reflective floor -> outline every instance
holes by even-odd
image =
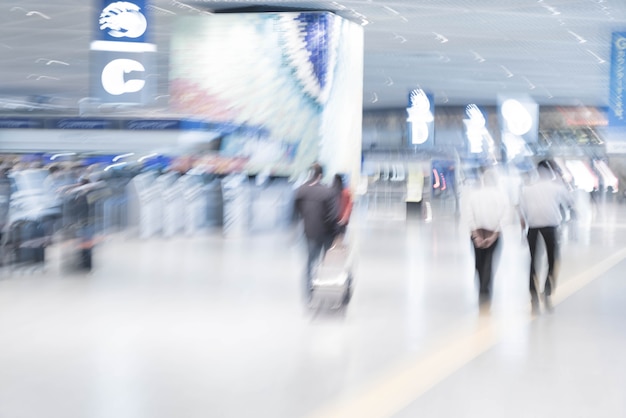
[[[48,249],[46,271],[4,271],[0,281],[0,418],[30,418],[293,417],[626,417],[626,283],[623,274],[626,263],[626,205],[609,202],[590,204],[562,230],[562,258],[554,312],[531,317],[528,290],[528,254],[518,225],[510,224],[504,231],[500,263],[496,273],[492,313],[479,315],[469,235],[450,212],[433,204],[431,223],[418,213],[403,220],[369,217],[365,204],[356,212],[351,228],[358,259],[354,297],[346,311],[309,310],[302,302],[302,276],[306,251],[297,230],[225,238],[214,232],[186,238],[140,240],[126,235],[111,236],[96,249],[92,274],[61,274],[59,247]]]

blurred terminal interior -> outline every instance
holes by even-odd
[[[407,208],[431,200],[456,202],[461,186],[474,178],[478,167],[499,164],[512,176],[530,171],[538,159],[553,158],[570,187],[623,199],[626,166],[619,133],[609,125],[612,112],[594,89],[594,100],[575,98],[580,86],[568,86],[554,99],[533,97],[534,84],[515,85],[516,77],[505,65],[494,66],[509,72],[472,91],[480,99],[477,106],[467,99],[473,93],[437,76],[435,66],[423,75],[433,86],[399,88],[389,76],[386,81],[385,106],[381,106],[383,90],[373,89],[372,73],[377,71],[368,55],[378,53],[378,31],[368,31],[368,19],[354,9],[333,5],[333,12],[252,3],[242,10],[227,2],[153,2],[140,11],[129,3],[104,2],[105,7],[70,8],[63,0],[58,0],[47,9],[38,10],[36,1],[12,6],[3,25],[8,42],[1,45],[13,65],[2,69],[15,86],[4,88],[0,113],[0,158],[5,183],[1,224],[47,214],[46,201],[58,206],[56,216],[63,218],[60,196],[40,197],[51,192],[43,185],[97,184],[101,191],[91,200],[99,231],[131,229],[141,237],[189,234],[209,228],[243,231],[267,230],[291,223],[290,192],[305,179],[308,165],[317,159],[327,166],[327,181],[336,171],[343,174],[358,200],[366,200],[369,212],[406,218]],[[459,20],[423,20],[423,24],[450,25],[432,32],[441,44],[449,40],[438,31],[458,28]],[[30,56],[8,35],[35,36]],[[503,18],[498,7],[471,11],[484,19]],[[505,24],[524,26],[523,11],[513,8]],[[46,54],[48,46],[68,59],[32,58],[31,54]],[[473,68],[486,60],[470,48],[468,65]],[[609,22],[617,18],[622,6],[613,5],[602,17]],[[522,62],[511,53],[498,52],[498,62]],[[427,90],[442,83],[451,85],[447,96]],[[542,20],[544,30],[552,30],[557,10]],[[74,18],[75,32],[53,26]],[[451,67],[441,55],[440,70],[459,70],[457,63]],[[392,53],[401,59],[408,53],[394,44]],[[394,78],[406,77],[410,70],[394,70]],[[54,47],[44,42],[50,33],[56,35]],[[541,44],[536,44],[534,63],[542,53]],[[561,8],[574,16],[587,11]],[[563,40],[559,52],[574,49]],[[386,23],[380,10],[371,15]],[[45,67],[46,73],[22,75]],[[89,48],[84,48],[84,38],[93,38]],[[132,78],[143,71],[150,73],[144,78]],[[598,11],[596,5],[588,4],[589,13]],[[601,82],[608,83],[608,74],[602,73]],[[606,31],[600,18],[597,31]],[[117,15],[133,19],[116,21]],[[119,77],[117,71],[135,75]],[[523,36],[514,42],[530,42]],[[131,31],[129,22],[139,23]]]
[[[72,0],[9,0],[0,14],[0,57],[9,57],[0,70],[0,261],[3,267],[61,259],[62,281],[55,276],[2,280],[0,337],[0,416],[104,417],[239,416],[295,417],[360,386],[400,357],[414,355],[451,329],[464,328],[481,335],[497,327],[475,328],[469,314],[476,306],[469,238],[457,228],[459,196],[485,166],[498,166],[512,199],[539,160],[551,159],[563,181],[581,202],[615,202],[617,216],[608,219],[603,234],[588,221],[580,231],[570,225],[569,274],[584,270],[623,244],[621,230],[612,226],[622,215],[626,194],[626,152],[623,126],[611,126],[610,109],[598,101],[571,99],[579,92],[608,87],[608,68],[600,63],[609,44],[607,31],[598,42],[576,34],[604,20],[619,23],[624,1],[573,1],[529,1],[345,2],[326,2],[353,20],[338,20],[333,13],[288,8],[280,1],[282,15],[213,13],[208,6],[227,8],[256,1],[146,1],[157,25],[154,44],[141,39],[128,51],[120,47],[124,31],[112,27],[112,15],[127,13],[137,22],[138,12],[131,2],[105,2],[104,10]],[[327,168],[325,182],[341,172],[354,195],[356,216],[366,220],[363,231],[363,284],[346,322],[301,319],[299,254],[292,238],[294,189],[306,181],[309,165],[317,159]],[[481,416],[501,401],[506,411],[494,416],[567,416],[561,409],[540,408],[546,414],[516,413],[542,397],[549,407],[554,390],[568,391],[558,408],[566,407],[586,392],[595,408],[624,385],[624,372],[612,381],[605,378],[623,362],[623,340],[563,366],[558,380],[545,379],[556,367],[536,360],[521,348],[510,350],[511,385],[468,378],[459,393],[480,392],[472,399],[491,404],[479,413],[434,414],[422,416]],[[527,249],[516,223],[514,233],[507,229],[506,279],[496,283],[497,291],[514,295],[515,304],[497,294],[494,317],[512,307],[527,316]],[[554,349],[552,335],[539,343],[544,361],[587,347],[581,324],[596,312],[571,314],[576,343]],[[360,398],[359,407],[374,399],[397,400],[415,387],[397,378]],[[559,83],[561,96],[538,103],[531,96],[553,88],[531,84],[525,70]],[[444,363],[443,371],[458,367],[448,358],[402,369],[425,377],[431,364]],[[104,270],[92,269],[92,250],[111,236],[114,244],[100,246]],[[527,374],[540,379],[517,393],[519,405],[507,402]],[[64,270],[92,271],[91,280],[68,280]],[[468,404],[444,393],[441,404],[462,409]],[[589,366],[589,359],[610,359],[605,374]],[[557,328],[556,315],[538,327],[547,335]],[[374,410],[359,414],[319,415],[349,417],[387,416]],[[577,367],[585,368],[584,384],[571,377]],[[602,81],[580,81],[592,71],[602,73]],[[213,18],[210,25],[177,18]],[[500,98],[493,89],[523,94]],[[550,50],[536,46],[537,39],[552,42]],[[140,69],[148,73],[142,81],[131,77]],[[375,22],[364,30],[367,9]],[[472,92],[483,97],[475,103],[466,99]],[[569,72],[552,71],[559,65],[571,67]],[[507,329],[523,329],[526,319]],[[515,335],[514,348],[525,343]]]
[[[296,146],[273,142],[262,129],[223,123],[209,123],[190,120],[90,119],[89,123],[107,124],[106,129],[83,129],[81,118],[34,118],[30,121],[41,127],[33,129],[3,129],[1,162],[3,181],[1,222],[4,228],[19,220],[52,217],[63,218],[63,196],[54,195],[72,189],[67,186],[89,183],[100,190],[97,199],[90,199],[94,228],[99,232],[129,230],[141,237],[187,235],[216,228],[233,233],[267,231],[291,225],[291,192],[306,179],[306,170],[294,171],[293,160]],[[572,190],[606,194],[612,199],[623,199],[626,162],[620,154],[611,154],[606,141],[607,120],[605,110],[588,107],[540,107],[537,138],[512,147],[500,129],[498,112],[495,107],[482,107],[486,116],[485,130],[481,132],[479,152],[472,150],[467,127],[467,107],[438,107],[434,117],[431,138],[424,144],[411,144],[410,124],[406,120],[406,109],[368,110],[363,115],[361,178],[347,178],[356,198],[366,204],[370,215],[405,219],[411,208],[423,202],[440,201],[439,210],[455,212],[461,187],[474,179],[480,166],[501,164],[511,177],[530,172],[539,159],[549,158],[555,161],[563,178]],[[79,129],[45,128],[59,120],[76,122]]]

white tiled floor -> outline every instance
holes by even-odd
[[[626,363],[622,356],[626,347],[624,264],[626,206],[610,203],[596,207],[591,221],[572,225],[563,233],[562,262],[556,312],[530,318],[527,289],[527,253],[518,227],[506,228],[501,262],[496,275],[492,315],[478,316],[469,239],[453,216],[439,216],[435,206],[432,224],[412,217],[405,221],[373,221],[360,214],[352,226],[358,245],[357,283],[353,301],[345,313],[309,312],[301,302],[301,281],[305,250],[293,230],[227,239],[213,233],[191,238],[140,240],[113,236],[96,250],[95,271],[88,275],[62,275],[52,250],[46,273],[4,274],[0,280],[0,418],[199,417],[458,417],[626,416]]]

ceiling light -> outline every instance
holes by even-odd
[[[52,19],[48,16],[38,11],[28,11],[30,12],[26,13],[26,16],[31,16],[36,15],[41,17],[47,20],[48,20]]]
[[[134,155],[134,153],[125,153],[127,154],[123,154],[115,156],[112,160],[112,162],[116,162],[120,160],[121,159],[129,157]]]
[[[551,6],[547,5],[543,5],[544,8],[550,12],[551,12],[551,14],[556,16],[561,14],[557,9]]]
[[[34,78],[38,81],[43,80],[41,79],[60,80],[59,78],[43,75],[34,74],[30,74],[25,78],[30,79]]]
[[[121,162],[123,163],[118,163],[109,165],[103,169],[105,170],[103,171],[109,171],[111,169],[124,166],[128,164],[125,162]]]
[[[399,15],[401,14],[394,9],[388,6],[384,6],[382,7],[393,14],[398,15]]]
[[[69,152],[67,153],[63,153],[55,154],[49,158],[51,159],[49,160],[53,161],[57,159],[58,158],[68,156],[73,156],[77,154],[73,152]]]
[[[400,35],[396,34],[394,34],[394,39],[400,40],[399,41],[400,43],[404,43],[407,42],[407,39],[404,37]]]
[[[68,63],[63,61],[45,58],[39,58],[34,62],[38,63],[44,61],[46,61],[45,65],[50,66],[48,65],[55,64],[56,64],[68,66],[71,65]]]
[[[485,62],[485,60],[481,55],[474,51],[470,50],[470,51],[474,56],[475,60],[481,63],[484,62]]]
[[[436,38],[434,38],[442,43],[446,43],[448,42],[448,38],[436,32],[431,32],[436,35]]]
[[[510,78],[514,76],[514,75],[508,68],[503,65],[500,65],[500,66],[504,71],[506,75],[507,78]]]
[[[153,11],[159,12],[163,14],[172,15],[176,15],[176,13],[166,9],[157,6],[151,5],[147,5],[146,8]]]
[[[586,42],[588,41],[576,33],[570,30],[568,30],[568,34],[569,33],[575,37],[581,44]]]
[[[32,10],[34,11],[27,11],[27,10],[23,8],[18,6],[15,6],[10,9],[11,12],[16,11],[20,11],[24,12],[27,16],[31,16],[35,15],[43,18],[47,20],[48,20],[52,19],[50,17],[38,11]]]
[[[527,82],[530,90],[534,90],[536,87],[527,77],[523,76],[522,78]]]
[[[152,154],[145,155],[138,159],[139,160],[137,161],[142,163],[147,160],[158,156],[160,154],[156,153],[150,153]]]
[[[595,53],[592,51],[588,49],[587,48],[587,52],[588,52],[597,59],[598,63],[601,64],[605,63],[607,61],[600,57]]]

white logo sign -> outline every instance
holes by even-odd
[[[428,140],[429,134],[429,129],[428,124],[434,120],[434,116],[430,110],[430,101],[425,92],[420,89],[416,89],[410,92],[410,107],[406,108],[408,115],[407,121],[411,123],[411,140],[413,144],[423,144]]]
[[[140,62],[129,59],[117,59],[108,63],[103,70],[101,76],[102,85],[107,92],[112,95],[121,95],[127,93],[132,93],[140,91],[145,86],[145,80],[139,79],[134,79],[126,80],[125,75],[133,71],[145,72],[145,68]]]
[[[509,132],[520,136],[529,132],[533,125],[533,120],[532,116],[524,106],[522,103],[514,99],[508,99],[503,102],[501,106],[501,113],[506,123]]]
[[[128,2],[119,1],[110,4],[101,12],[99,22],[101,30],[107,30],[109,35],[116,38],[137,38],[141,36],[146,32],[147,26],[147,22],[146,17],[142,14],[138,5]]]

